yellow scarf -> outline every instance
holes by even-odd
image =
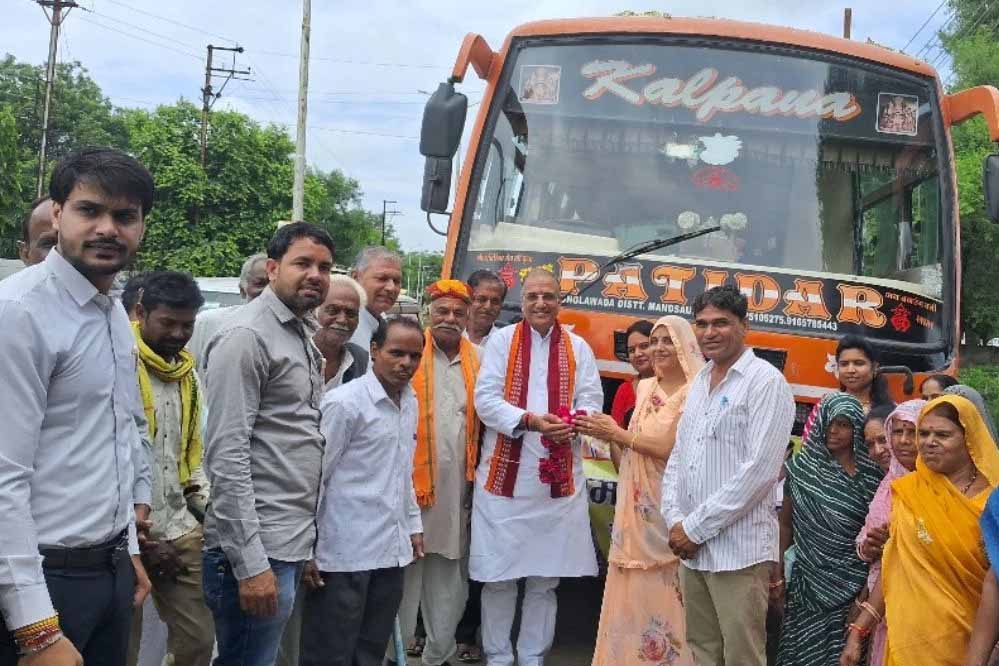
[[[932,471],[918,457],[915,472],[906,475],[892,483],[892,510],[889,539],[883,554],[882,574],[888,632],[888,646],[885,664],[891,666],[960,666],[963,662],[989,562],[983,545],[979,519],[989,494],[999,481],[999,454],[975,405],[962,397],[946,395],[929,402],[922,410],[920,419],[942,403],[952,404],[959,413],[969,453],[979,472],[989,482],[989,488],[973,498],[966,497],[944,476]]]
[[[186,349],[181,351],[177,361],[169,363],[153,351],[143,340],[139,322],[133,322],[132,327],[139,351],[138,380],[145,414],[147,419],[150,438],[156,437],[156,421],[152,389],[149,376],[149,371],[165,382],[179,382],[181,399],[181,437],[178,461],[178,471],[179,481],[183,485],[190,479],[191,471],[202,464],[203,447],[200,430],[201,410],[201,400],[194,373],[194,358]]]
[[[437,474],[437,459],[434,437],[435,430],[434,421],[434,344],[431,332],[428,328],[425,333],[425,344],[421,363],[411,382],[417,397],[418,407],[417,439],[414,461],[413,481],[418,503],[423,509],[434,506]],[[474,390],[479,364],[474,345],[462,336],[459,351],[462,372],[467,396],[466,411],[466,480],[473,481],[477,462],[480,422],[474,409]]]

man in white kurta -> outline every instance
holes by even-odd
[[[579,442],[570,426],[550,412],[548,393],[549,353],[559,309],[559,288],[553,275],[537,269],[529,274],[522,287],[524,320],[529,324],[530,364],[525,370],[528,391],[525,408],[507,401],[507,370],[519,326],[509,326],[493,333],[486,345],[475,393],[476,409],[486,429],[474,491],[470,564],[471,579],[486,583],[482,595],[483,644],[489,666],[512,666],[514,658],[510,637],[516,607],[517,579],[526,578],[517,653],[519,666],[541,666],[553,640],[557,606],[555,590],[561,577],[596,576],[597,566],[589,523],[586,488]],[[602,389],[594,355],[586,341],[562,328],[561,333],[569,336],[575,366],[571,410],[602,411]],[[571,442],[571,495],[554,498],[553,485],[542,482],[538,472],[541,460],[549,455],[541,436],[550,440]],[[519,465],[506,468],[516,474],[511,497],[490,489],[490,474],[499,436],[523,437]]]
[[[467,324],[471,296],[466,284],[455,280],[439,280],[428,288],[430,326],[427,330],[421,365],[412,381],[419,408],[416,451],[414,458],[414,488],[421,511],[425,556],[406,566],[403,597],[399,614],[404,640],[412,639],[419,609],[426,632],[426,643],[422,653],[423,666],[441,666],[449,663],[458,651],[454,634],[464,611],[468,592],[467,573],[472,472],[475,468],[479,427],[473,404],[473,395],[478,369],[477,347],[461,335]]]

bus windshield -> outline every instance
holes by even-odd
[[[882,318],[868,317],[860,322],[869,328],[886,328],[904,340],[923,342],[941,337],[940,307],[948,280],[942,259],[950,222],[942,204],[937,109],[933,81],[900,72],[804,52],[698,41],[582,41],[577,38],[561,42],[524,40],[513,45],[488,118],[468,194],[461,240],[467,256],[531,258],[528,263],[557,263],[560,256],[590,257],[598,264],[636,244],[716,225],[721,230],[640,258],[641,280],[651,284],[653,267],[665,261],[700,271],[726,269],[767,273],[784,290],[782,275],[865,285],[880,293]],[[888,326],[894,305],[903,303],[911,315],[907,330]],[[490,262],[458,259],[458,272],[466,274]],[[510,268],[509,262],[496,261],[492,269]],[[647,290],[646,299],[663,302]]]

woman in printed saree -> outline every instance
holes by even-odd
[[[883,615],[889,631],[884,666],[963,666],[988,567],[979,519],[991,491],[999,481],[999,453],[976,406],[961,396],[945,395],[928,403],[921,412],[917,429],[919,455],[915,471],[893,482],[890,537],[883,551],[882,577],[849,630],[841,666],[854,666],[860,662],[864,642]]]
[[[988,500],[980,522],[984,542],[990,566],[983,585],[981,602],[978,609],[966,659],[965,666],[987,666],[993,662],[989,660],[996,654],[996,647],[999,642],[999,581],[996,576],[995,568],[999,561],[999,493],[993,492]]]
[[[867,583],[869,593],[873,590],[880,579],[882,551],[888,538],[891,512],[891,483],[915,469],[917,450],[916,425],[920,412],[927,402],[919,399],[902,402],[886,419],[884,429],[889,441],[890,460],[888,471],[881,483],[870,506],[864,526],[857,538],[858,556],[871,565]],[[874,631],[869,646],[868,666],[881,666],[884,661],[884,652],[887,639],[887,624],[882,620]]]
[[[857,556],[855,541],[883,474],[878,464],[870,458],[863,436],[864,410],[859,400],[848,394],[839,392],[828,395],[820,402],[816,419],[801,452],[786,463],[785,499],[781,515],[781,552],[794,543],[797,553],[787,590],[785,618],[777,662],[779,666],[837,666],[842,651],[848,618],[858,596],[863,594],[869,566]]]
[[[679,562],[668,546],[668,533],[659,510],[662,478],[666,463],[675,441],[677,423],[682,413],[690,381],[704,365],[693,331],[688,321],[676,316],[667,316],[657,320],[650,337],[650,347],[656,376],[638,383],[636,407],[628,430],[620,429],[608,416],[598,415],[576,419],[577,427],[583,433],[615,443],[623,449],[607,577],[593,666],[693,666],[693,657],[686,643],[684,612],[677,578]]]

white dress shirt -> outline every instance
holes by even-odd
[[[353,572],[405,566],[414,560],[410,536],[423,532],[421,513],[417,503],[412,480],[417,420],[416,395],[408,385],[403,389],[399,407],[392,400],[371,370],[364,376],[326,393],[321,406],[322,412],[321,430],[326,439],[323,479],[318,514],[318,536],[315,558],[319,570],[327,572]]]
[[[529,576],[559,577],[597,575],[597,566],[590,526],[586,482],[582,467],[581,443],[578,438],[572,442],[574,494],[569,497],[551,498],[551,485],[540,482],[538,461],[549,456],[538,432],[524,432],[520,463],[512,498],[494,494],[485,489],[499,432],[512,437],[526,410],[505,401],[504,390],[507,367],[516,326],[509,326],[492,333],[484,351],[475,391],[475,404],[479,418],[486,427],[480,462],[477,469],[473,502],[470,571],[472,580],[491,582],[511,580]],[[575,390],[571,408],[597,412],[603,409],[603,393],[594,354],[584,339],[569,333],[576,364]],[[544,337],[531,328],[531,360],[528,375],[529,387],[526,411],[543,414],[548,412],[547,378],[551,332]]]
[[[127,316],[120,303],[101,293],[54,249],[42,263],[23,270],[0,283],[0,358],[4,359],[0,380],[0,421],[4,429],[0,441],[0,605],[7,627],[18,628],[55,614],[42,571],[39,547],[85,547],[107,543],[128,528],[131,553],[139,552],[134,538],[133,479],[141,444],[135,416],[141,409],[136,374],[137,350]]]
[[[702,545],[694,557],[682,563],[695,570],[715,572],[739,570],[766,561],[777,561],[779,544],[777,518],[774,512],[774,492],[793,424],[795,407],[792,390],[779,370],[747,349],[713,391],[709,388],[713,362],[707,363],[693,380],[678,428],[676,442],[664,472],[661,510],[668,528],[682,521],[685,533],[694,542]]]
[[[343,351],[343,357],[337,370],[324,385],[324,392],[328,392],[342,385],[344,374],[354,365],[354,356],[345,348]]]
[[[371,340],[379,325],[379,322],[385,317],[373,315],[367,307],[363,307],[360,311],[358,326],[349,341],[361,347],[365,352],[369,352]]]
[[[494,324],[489,331],[478,343],[474,343],[481,353],[485,348],[490,337],[497,331],[504,328]],[[470,339],[467,329],[462,334],[466,339]]]
[[[160,379],[151,370],[148,374],[151,388],[157,429],[151,443],[153,452],[152,479],[152,509],[149,519],[153,524],[149,535],[155,540],[173,541],[190,533],[199,527],[199,523],[188,507],[188,498],[184,489],[193,485],[200,488],[192,494],[200,497],[202,506],[207,504],[210,493],[209,484],[201,463],[191,469],[189,481],[182,486],[179,477],[179,464],[182,433],[181,427],[182,413],[180,382],[167,382]],[[195,373],[198,393],[204,395]]]

